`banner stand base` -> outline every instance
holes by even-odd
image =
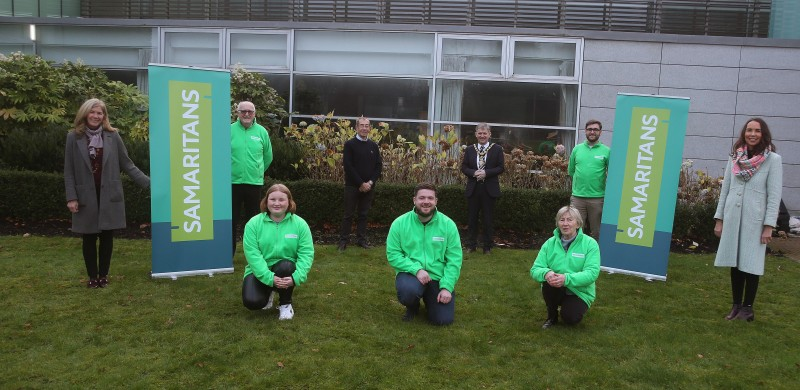
[[[175,280],[179,277],[185,276],[206,275],[212,277],[216,274],[233,273],[235,268],[229,268],[210,269],[204,270],[196,270],[175,272],[155,273],[151,273],[151,278],[170,278]]]
[[[651,281],[655,280],[662,281],[666,281],[666,276],[649,274],[638,272],[622,269],[606,267],[601,266],[600,268],[601,270],[610,274],[614,274],[617,273],[629,275],[636,276],[643,278],[647,281]]]

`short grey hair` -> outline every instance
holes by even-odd
[[[556,227],[558,227],[559,220],[566,214],[570,214],[577,223],[578,228],[583,228],[583,220],[581,216],[579,211],[575,208],[569,205],[568,206],[564,206],[558,210],[555,219]]]
[[[480,130],[485,130],[489,132],[491,132],[491,128],[487,123],[483,122],[477,125],[475,129],[476,132]]]

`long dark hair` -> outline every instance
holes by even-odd
[[[753,147],[753,149],[748,151],[750,156],[754,156],[763,153],[765,149],[769,148],[772,152],[776,151],[776,148],[772,141],[771,133],[767,124],[761,117],[753,117],[746,121],[741,130],[738,140],[733,144],[731,155],[735,155],[737,148],[746,147],[747,145],[745,138],[746,129],[749,123],[755,121],[761,125],[761,134],[762,136],[759,144]]]

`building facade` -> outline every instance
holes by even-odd
[[[604,123],[603,142],[611,144],[617,92],[691,97],[690,114],[683,157],[712,175],[721,175],[731,145],[748,116],[762,116],[770,124],[778,151],[784,158],[784,200],[794,216],[800,212],[800,133],[791,126],[800,116],[800,38],[790,30],[798,23],[774,22],[770,9],[788,6],[778,1],[522,1],[431,0],[409,1],[133,1],[11,1],[12,9],[0,5],[0,51],[36,54],[53,61],[78,60],[105,69],[111,77],[147,88],[147,63],[162,63],[214,68],[241,67],[264,74],[287,101],[293,123],[332,111],[336,117],[353,118],[363,115],[386,122],[409,140],[453,124],[464,143],[469,142],[476,123],[487,121],[493,126],[494,142],[547,154],[558,141],[570,146],[581,141],[584,121],[594,117]]]

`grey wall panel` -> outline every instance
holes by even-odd
[[[658,90],[656,87],[639,87],[627,86],[605,85],[583,85],[581,95],[581,105],[587,107],[599,107],[614,108],[616,104],[616,97],[618,93],[647,94],[656,94]]]
[[[684,140],[683,159],[695,159],[726,160],[730,149],[729,143],[723,140],[707,137],[687,135]]]
[[[607,131],[609,135],[614,126],[614,120],[615,112],[614,108],[585,108],[581,110],[578,122],[579,134],[578,133],[580,139],[584,139],[583,131],[584,125],[588,120],[593,119],[599,120],[603,125],[603,132],[601,136],[606,144],[605,139],[608,138],[610,143],[610,137],[607,137]]]
[[[771,92],[800,94],[800,70],[782,70],[764,69],[742,68],[739,77],[739,91],[760,92]]]
[[[800,70],[800,49],[796,48],[780,47],[750,47],[744,46],[741,52],[741,67],[755,68],[782,69]]]
[[[800,128],[798,128],[798,124],[800,124],[800,117],[776,117],[764,116],[763,118],[769,126],[773,139],[773,140],[788,141],[793,141],[800,142]],[[738,137],[739,133],[746,122],[752,116],[744,115],[737,115],[735,119],[735,137]],[[798,111],[796,115],[800,115],[800,111]],[[798,154],[800,154],[800,150],[796,150]]]
[[[701,65],[706,66],[729,67],[739,67],[740,46],[734,46],[714,45],[692,44],[685,44],[665,43],[663,50],[663,64]]]
[[[620,63],[585,61],[583,67],[583,82],[590,84],[654,87],[658,85],[660,69],[660,65],[656,64]]]
[[[708,140],[705,142],[719,142],[719,138],[731,138],[735,134],[734,125],[734,119],[733,115],[697,113],[690,113],[687,119],[687,135],[697,135],[705,137],[713,137],[717,140]]]
[[[694,90],[688,89],[660,88],[659,93],[661,95],[681,97],[688,97],[691,99],[690,106],[690,113],[697,113],[735,114],[736,105],[736,92],[728,91]]]
[[[646,63],[661,63],[661,51],[662,43],[654,42],[611,41],[587,40],[584,41],[584,60],[593,61],[625,62]]]
[[[672,88],[705,89],[716,90],[736,91],[739,77],[739,71],[737,68],[673,65],[663,65],[661,71],[660,87]]]
[[[800,108],[800,94],[757,93],[753,92],[740,92],[737,98],[736,111],[738,114],[758,116],[774,116],[778,117],[785,116],[793,116],[797,115]]]

